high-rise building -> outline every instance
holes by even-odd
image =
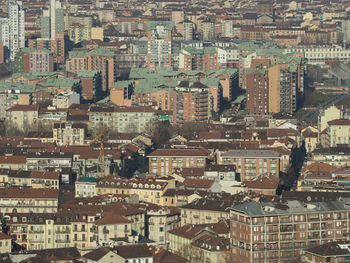
[[[0,20],[0,42],[2,42],[4,47],[4,61],[9,55],[9,48],[10,44],[9,39],[9,27],[8,20],[7,18],[3,18],[1,19]]]
[[[25,27],[25,22],[24,11],[22,1],[10,0],[9,1],[9,40],[10,60],[14,60],[16,52],[21,48],[25,47],[25,33],[24,35]]]
[[[214,40],[215,38],[215,26],[213,22],[208,18],[200,23],[199,32],[200,30],[201,35],[201,39],[205,41],[210,40]]]
[[[65,28],[64,17],[64,10],[62,7],[60,2],[56,0],[50,0],[50,6],[49,10],[44,10],[42,15],[41,18],[41,36],[42,38],[55,40],[57,36],[56,33],[60,33],[64,32]]]
[[[194,23],[191,21],[186,19],[186,20],[179,24],[181,25],[177,26],[180,27],[180,33],[182,34],[185,41],[192,40],[193,40],[194,27]],[[184,31],[182,32],[181,33],[181,28]]]
[[[172,54],[172,31],[174,26],[172,22],[166,21],[151,21],[147,23],[148,50],[147,58],[148,68],[153,69],[159,66],[171,66]]]

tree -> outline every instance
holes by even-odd
[[[153,138],[154,146],[157,148],[162,146],[166,144],[173,135],[174,133],[174,129],[172,125],[171,125],[169,121],[160,121],[151,126],[149,126],[149,130],[148,131],[152,137]]]
[[[8,235],[9,229],[9,225],[8,227],[6,218],[3,217],[1,220],[2,228],[2,233],[6,234],[7,235]]]

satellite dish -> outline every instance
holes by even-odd
[[[311,202],[311,197],[309,195],[307,198],[308,203],[309,202]]]

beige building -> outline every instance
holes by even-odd
[[[328,122],[327,135],[327,145],[330,147],[335,147],[338,145],[349,145],[350,143],[350,120],[344,119],[337,119]]]
[[[233,205],[233,201],[227,200],[216,200],[203,198],[194,201],[188,204],[181,207],[181,225],[192,224],[206,224],[215,223],[222,219],[229,219],[229,213],[226,209],[232,205]]]
[[[15,105],[7,110],[6,117],[6,121],[8,126],[12,127],[19,130],[19,131],[36,130],[38,126],[38,122],[39,106],[37,105]]]
[[[59,191],[55,189],[49,189],[13,188],[4,188],[0,190],[0,213],[8,213],[12,212],[27,213],[33,212],[34,213],[57,213]]]
[[[34,171],[18,170],[4,169],[0,169],[0,187],[28,187],[38,189],[42,189],[46,188],[51,189],[59,189],[59,172],[41,171]]]
[[[152,179],[138,179],[134,178],[130,179],[120,178],[109,176],[98,181],[96,188],[96,194],[99,195],[114,193],[112,194],[123,194],[130,195],[135,194],[139,196],[139,200],[146,202],[153,203],[159,205],[163,205],[162,200],[163,202],[162,194],[168,189],[175,188],[175,179],[163,181]]]
[[[152,208],[147,211],[146,219],[148,223],[149,228],[148,229],[149,234],[148,238],[156,242],[158,246],[166,247],[169,241],[168,232],[169,231],[180,226],[180,209],[172,209],[165,207],[160,207],[158,208]]]
[[[316,149],[318,142],[318,130],[315,128],[311,126],[309,126],[301,130],[301,136],[305,143],[305,146],[307,153],[311,153],[314,149]]]
[[[133,222],[117,214],[113,213],[106,213],[102,218],[98,219],[95,223],[96,227],[95,228],[98,238],[97,243],[100,246],[110,246],[115,242],[111,239],[124,238],[130,236],[132,232],[131,231],[131,223]]]
[[[53,129],[53,141],[58,145],[84,145],[85,135],[85,130],[86,128],[84,124],[78,123],[55,123]]]
[[[190,262],[196,263],[200,263],[204,262],[209,263],[223,263],[230,262],[229,243],[229,238],[220,236],[216,231],[215,226],[211,225],[203,226],[205,225],[185,225],[187,226],[180,227],[173,230],[169,231],[169,250],[185,258]]]
[[[341,110],[339,109],[335,106],[332,106],[320,111],[318,118],[318,125],[319,137],[318,139],[320,143],[321,137],[320,139],[321,134],[328,126],[328,122],[333,120],[340,119],[341,119],[343,115]]]
[[[9,236],[3,233],[0,233],[0,254],[7,253],[11,253],[12,248],[12,244],[11,242],[12,238]]]

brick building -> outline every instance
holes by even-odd
[[[205,166],[206,160],[208,154],[207,150],[203,149],[189,149],[158,149],[154,151],[148,155],[149,161],[149,172],[152,173],[162,175],[169,175],[173,174],[176,168],[200,168]]]
[[[232,246],[232,262],[288,262],[301,262],[300,253],[303,248],[319,245],[336,240],[350,239],[350,218],[349,216],[350,208],[348,204],[350,199],[345,198],[338,201],[316,202],[288,201],[284,203],[278,202],[259,202],[253,201],[231,207],[230,216],[230,222]]]

